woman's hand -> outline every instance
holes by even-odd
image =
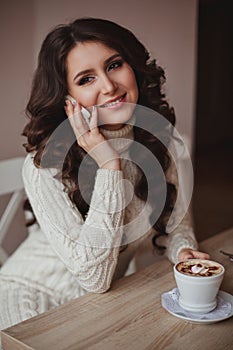
[[[197,259],[195,258],[202,259],[210,259],[210,255],[209,254],[194,250],[193,250],[189,248],[184,248],[179,252],[178,259],[180,261],[190,259]]]
[[[98,126],[98,119],[97,110],[95,106],[93,109],[91,115],[90,121],[88,126],[83,117],[81,111],[81,107],[78,103],[74,106],[69,100],[66,100],[66,106],[64,107],[70,123],[76,137],[78,145],[84,149],[96,162],[100,168],[120,170],[120,163],[119,156],[115,149],[113,149],[109,143],[100,132]]]

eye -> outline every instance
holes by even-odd
[[[92,81],[94,78],[93,76],[88,76],[81,78],[78,83],[78,85],[84,85]]]
[[[108,69],[108,71],[116,69],[122,66],[123,64],[123,60],[118,60],[113,62],[108,66],[107,71]]]

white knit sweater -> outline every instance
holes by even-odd
[[[0,293],[3,285],[16,285],[43,293],[57,300],[61,303],[89,292],[95,292],[100,293],[108,290],[113,280],[122,277],[141,242],[149,235],[153,234],[149,222],[150,207],[140,200],[134,194],[124,210],[125,201],[128,201],[127,186],[126,179],[134,185],[140,175],[136,166],[128,160],[129,156],[128,148],[133,139],[133,130],[131,125],[127,125],[119,131],[103,131],[106,138],[113,139],[112,143],[122,157],[121,163],[122,171],[102,169],[97,170],[94,188],[88,213],[85,221],[64,190],[63,184],[58,180],[54,178],[55,169],[39,169],[34,166],[32,153],[27,156],[23,168],[23,175],[26,192],[31,204],[38,222],[27,238],[7,261],[0,271]],[[179,251],[182,247],[198,248],[190,225],[186,218],[168,237],[163,238],[161,243],[167,245],[166,253],[171,262],[176,262]],[[123,237],[123,231],[125,240],[130,241],[126,250],[119,253],[119,247]],[[136,241],[133,236],[134,230],[143,233]],[[135,220],[140,215],[140,220]],[[45,306],[43,310],[50,308]]]

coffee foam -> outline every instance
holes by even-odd
[[[186,275],[198,277],[208,277],[216,275],[222,272],[223,270],[221,265],[216,262],[208,260],[191,259],[189,260],[178,263],[176,267],[177,271]]]

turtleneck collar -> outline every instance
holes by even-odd
[[[133,115],[128,122],[128,124],[126,124],[121,128],[117,130],[109,130],[102,128],[100,128],[101,132],[105,137],[111,144],[118,153],[121,153],[127,150],[130,146],[134,139],[133,127],[135,122],[135,118]]]

